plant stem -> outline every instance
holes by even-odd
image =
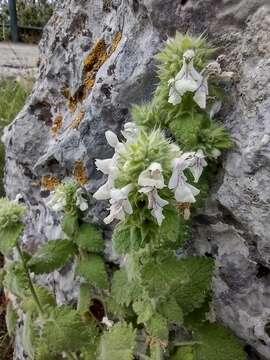
[[[17,242],[16,247],[20,257],[25,271],[28,279],[30,291],[37,306],[41,314],[44,314],[44,311],[42,307],[36,292],[34,288],[32,280],[30,274],[29,269],[26,262],[23,254],[20,247]]]

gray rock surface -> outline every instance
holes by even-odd
[[[7,130],[4,138],[7,150],[6,179],[7,194],[12,198],[19,192],[23,194],[30,211],[24,242],[29,249],[33,249],[41,242],[59,237],[60,231],[56,214],[51,213],[45,205],[48,189],[56,179],[48,178],[53,176],[62,179],[73,174],[83,180],[87,179],[86,188],[93,192],[102,181],[94,166],[94,158],[110,156],[110,150],[105,141],[104,132],[108,128],[118,132],[123,122],[128,121],[130,104],[148,100],[156,83],[153,56],[167,37],[178,31],[199,34],[205,31],[214,45],[218,46],[220,53],[226,54],[225,62],[228,69],[237,72],[239,80],[228,91],[228,96],[221,115],[234,140],[234,147],[224,158],[223,167],[215,179],[206,209],[196,216],[193,233],[192,246],[197,252],[215,256],[218,266],[214,282],[215,304],[217,318],[229,326],[248,344],[247,349],[252,359],[270,359],[270,225],[269,217],[270,197],[269,177],[270,173],[269,153],[270,147],[270,5],[268,0],[66,0],[59,7],[46,28],[40,46],[41,53],[38,80],[26,106]],[[72,269],[66,267],[61,274],[55,273],[44,279],[55,291],[59,302],[68,301],[75,295],[77,288]],[[93,203],[89,216],[100,224],[104,207],[100,204]],[[92,58],[97,53],[94,72],[89,67],[89,53],[99,39],[103,39]],[[25,359],[18,342],[15,359]],[[104,46],[106,46],[109,56],[104,56]],[[252,348],[256,349],[258,356],[253,354]]]

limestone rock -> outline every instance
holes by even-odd
[[[41,52],[38,79],[25,107],[6,131],[4,138],[7,150],[6,181],[7,194],[13,199],[18,192],[23,194],[30,210],[24,243],[32,251],[41,242],[59,237],[60,230],[56,214],[51,213],[46,206],[46,198],[56,182],[71,175],[82,181],[90,192],[94,192],[104,179],[95,171],[94,158],[111,156],[111,150],[106,143],[104,131],[108,129],[118,132],[123,123],[129,119],[129,108],[132,103],[138,103],[149,100],[156,83],[154,55],[168,36],[174,35],[175,30],[197,34],[205,32],[214,45],[219,47],[219,52],[226,54],[225,62],[228,69],[237,72],[239,80],[227,90],[228,96],[221,112],[221,117],[234,138],[234,148],[228,152],[212,189],[208,208],[196,217],[192,246],[196,251],[216,257],[218,265],[214,286],[217,317],[231,328],[249,345],[248,349],[255,348],[262,358],[270,359],[270,266],[269,223],[270,190],[269,186],[270,164],[269,152],[270,148],[270,37],[269,33],[270,17],[270,0],[65,0],[58,8],[46,28],[40,46]],[[71,300],[77,290],[72,268],[66,268],[60,273],[55,273],[43,279],[56,291],[58,302]],[[88,216],[100,225],[106,205],[93,203]],[[25,359],[18,339],[15,359]]]

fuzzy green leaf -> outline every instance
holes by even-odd
[[[149,259],[142,267],[141,272],[141,280],[142,284],[145,288],[151,298],[163,298],[181,286],[184,286],[189,280],[189,278],[185,267],[182,262],[177,259],[174,255],[170,254],[169,256],[161,260],[153,258]]]
[[[136,341],[136,331],[133,329],[131,324],[119,323],[115,325],[102,335],[99,348],[98,360],[133,360],[133,352],[135,347]]]
[[[17,321],[17,315],[12,305],[12,303],[13,302],[9,301],[6,307],[6,317],[5,315],[6,324],[9,336],[11,337],[15,334],[15,330]]]
[[[34,285],[35,290],[40,303],[42,307],[43,308],[56,306],[56,302],[53,294],[49,292],[49,290],[44,287],[38,285]],[[39,309],[29,290],[29,296],[25,297],[22,303],[22,309],[26,312],[38,314],[39,313]]]
[[[13,261],[5,266],[5,272],[6,270],[5,277],[3,283],[4,283],[4,287],[13,294],[19,297],[20,298],[22,298],[28,295],[29,285],[28,279],[26,275],[25,271],[21,263],[16,261]]]
[[[76,244],[81,248],[90,252],[94,252],[98,253],[103,251],[104,249],[104,241],[101,233],[93,224],[89,224],[85,223],[80,226],[76,235],[75,240]]]
[[[73,242],[69,240],[66,239],[62,240],[52,240],[48,242],[41,246],[28,263],[30,270],[37,274],[49,273],[60,268],[65,265],[65,264],[71,257],[75,252],[76,248]]]
[[[72,239],[76,232],[78,228],[78,219],[76,214],[71,213],[67,213],[63,218],[61,221],[61,225],[63,230],[68,237]]]
[[[30,312],[27,312],[25,315],[24,320],[22,336],[22,344],[24,351],[28,356],[29,359],[34,360],[34,345],[33,347],[34,337],[33,320]]]
[[[173,297],[170,297],[167,301],[160,304],[158,308],[158,312],[171,323],[177,324],[178,325],[182,325],[183,323],[183,312],[181,308]]]
[[[41,331],[39,343],[46,343],[48,348],[52,355],[61,353],[64,351],[77,351],[84,347],[94,343],[97,334],[97,330],[95,324],[91,322],[86,322],[82,321],[79,314],[73,309],[67,306],[60,306],[50,310],[48,318],[45,321]],[[39,349],[40,344],[38,344]]]
[[[150,336],[159,338],[162,341],[167,342],[168,338],[168,323],[166,319],[162,316],[161,315],[156,313],[151,318],[147,323],[146,326],[146,330],[149,334]]]
[[[204,302],[206,298],[211,290],[211,285],[214,268],[214,263],[213,259],[208,258],[204,257],[187,257],[183,259],[180,259],[180,262],[184,267],[189,277],[189,281],[185,283],[179,284],[178,289],[174,293],[175,298],[185,313],[188,313],[201,306]]]
[[[151,354],[150,359],[153,360],[163,360],[164,358],[164,351],[162,347],[158,343],[153,345],[150,348]]]
[[[133,304],[133,308],[134,312],[138,315],[137,322],[138,324],[142,323],[144,324],[151,319],[151,318],[155,312],[155,310],[152,305],[150,299],[140,300],[142,299],[135,301]]]
[[[0,252],[1,252],[6,255],[10,252],[15,245],[24,228],[23,224],[18,223],[0,230]]]
[[[131,302],[136,300],[141,293],[141,289],[135,281],[128,281],[127,275],[125,269],[121,269],[121,270],[115,272],[113,276],[112,285],[112,289],[111,291],[113,299],[119,304],[129,306]],[[125,289],[125,291],[122,290]]]
[[[108,278],[104,261],[101,256],[91,254],[84,258],[80,260],[79,261],[77,265],[76,271],[79,275],[84,277],[84,279],[92,285],[98,288],[107,288],[108,286]]]
[[[175,208],[171,206],[168,206],[164,208],[164,214],[165,218],[162,223],[160,227],[160,233],[161,241],[167,244],[171,243],[175,243],[175,246],[178,248],[183,245],[187,235],[187,227],[186,223]]]
[[[220,325],[216,324],[205,323],[205,324],[199,327],[195,332],[195,338],[202,344],[195,345],[195,359],[198,360],[246,360],[246,354],[243,350],[243,347],[240,342],[233,334],[231,331],[225,328]]]

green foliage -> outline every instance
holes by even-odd
[[[12,293],[20,298],[22,298],[28,295],[28,289],[29,285],[27,276],[26,275],[25,271],[21,263],[17,261],[15,261],[8,263],[5,267],[5,277],[3,282],[4,284],[5,289],[6,289]]]
[[[227,329],[217,324],[206,323],[202,325],[195,330],[195,338],[198,340],[199,344],[195,345],[194,350],[195,355],[194,359],[197,360],[217,360],[215,359],[224,360],[246,360],[246,355],[239,340]]]
[[[85,279],[90,284],[98,288],[107,288],[108,286],[108,278],[105,265],[103,258],[98,255],[90,254],[79,260],[76,269],[77,273]]]
[[[24,319],[22,335],[22,343],[24,351],[28,356],[31,360],[34,360],[34,348],[33,344],[34,338],[34,334],[33,321],[31,312],[27,312],[25,315]]]
[[[164,210],[164,214],[165,218],[159,228],[160,234],[160,240],[164,245],[164,247],[174,246],[176,249],[184,245],[187,235],[187,222],[183,218],[179,216],[177,209],[172,206],[167,206]]]
[[[11,201],[6,198],[0,198],[0,251],[5,254],[9,253],[15,245],[23,229],[22,219],[25,213],[26,209],[23,205],[21,205],[14,201]]]
[[[41,246],[28,263],[30,270],[37,274],[49,273],[62,267],[69,260],[71,256],[73,256],[76,249],[72,241],[64,239],[65,240],[52,240],[48,242]]]
[[[78,219],[76,214],[70,213],[66,213],[68,214],[65,214],[61,221],[61,225],[63,230],[68,237],[73,238],[78,228]]]
[[[164,342],[167,342],[168,338],[168,324],[166,319],[161,315],[157,313],[156,312],[149,320],[146,325],[146,329],[149,335],[153,337],[157,338]]]
[[[186,314],[195,309],[200,307],[204,302],[206,298],[211,290],[211,280],[213,275],[214,267],[214,262],[212,258],[191,256],[183,259],[179,261],[185,270],[188,275],[189,281],[180,283],[177,289],[174,294],[178,303]]]
[[[36,344],[36,352],[39,353],[39,358],[41,358],[40,354],[44,343],[47,345],[47,351],[54,355],[60,354],[63,352],[71,352],[80,350],[80,348],[93,344],[97,335],[97,330],[95,324],[92,322],[86,321],[82,321],[77,311],[67,306],[59,306],[61,307],[52,308],[49,312],[49,314],[42,327],[40,338]]]
[[[131,324],[122,323],[118,323],[108,330],[109,331],[104,332],[101,338],[97,360],[133,360],[133,353],[135,346],[136,335],[136,331],[133,329]]]
[[[159,306],[158,310],[161,315],[165,318],[166,318],[169,323],[173,323],[179,325],[180,327],[183,323],[183,312],[181,308],[178,304],[175,298],[171,297],[166,301],[161,303]]]
[[[9,301],[6,308],[6,315],[5,317],[7,329],[9,336],[11,337],[15,334],[15,330],[17,321],[17,315],[12,305],[12,303],[13,302]]]
[[[38,285],[34,285],[34,288],[42,308],[51,307],[52,307],[56,306],[56,302],[53,294],[49,292],[49,290],[43,287]],[[39,313],[39,309],[36,303],[34,298],[32,297],[30,293],[23,300],[22,304],[22,308],[26,313],[28,312],[32,314],[38,315]]]
[[[133,281],[128,281],[127,274],[125,270],[126,269],[121,269],[121,270],[114,272],[111,289],[112,297],[118,304],[127,306],[131,304],[132,300],[138,299],[140,295],[141,291],[140,287],[137,282]],[[122,290],[125,289],[125,291]]]
[[[76,235],[76,243],[81,249],[86,250],[90,252],[101,253],[104,249],[104,240],[103,240],[101,232],[94,225],[85,223],[80,226]]]
[[[178,348],[176,352],[172,357],[171,360],[196,360],[192,346],[182,346]]]

